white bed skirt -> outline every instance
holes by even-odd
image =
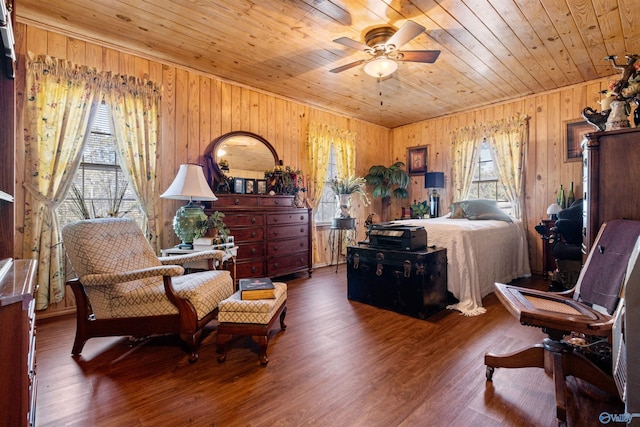
[[[482,298],[493,292],[495,282],[507,283],[514,279],[531,276],[526,234],[523,222],[515,219],[512,224],[504,221],[486,220],[451,219],[447,217],[419,220],[404,220],[396,223],[404,225],[423,226],[427,232],[427,244],[447,248],[447,260],[448,289],[460,302],[447,307],[468,316],[483,314],[486,310],[482,305]]]

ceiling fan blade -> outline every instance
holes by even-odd
[[[365,51],[367,51],[371,49],[370,47],[364,44],[354,40],[347,37],[341,37],[334,40],[333,41],[335,42],[354,49]]]
[[[330,70],[330,72],[334,73],[338,73],[354,67],[366,62],[365,60],[359,60]]]
[[[402,61],[413,62],[430,63],[434,63],[438,57],[441,51],[437,50],[414,50],[412,51],[404,51],[398,52],[398,60]]]
[[[405,24],[385,43],[387,46],[391,45],[395,46],[395,49],[398,49],[402,46],[410,41],[422,33],[426,30],[426,28],[410,20],[405,22]]]

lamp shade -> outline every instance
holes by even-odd
[[[209,186],[205,178],[202,166],[197,164],[182,164],[173,182],[169,187],[160,197],[169,199],[184,200],[215,201],[217,198]]]
[[[549,206],[546,213],[549,215],[556,215],[563,209],[556,203],[554,203]]]
[[[382,78],[390,75],[397,70],[398,64],[393,60],[385,56],[381,56],[365,64],[364,69],[365,73],[373,77]]]
[[[444,179],[444,172],[429,172],[425,174],[425,188],[445,188]]]

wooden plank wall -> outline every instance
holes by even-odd
[[[520,114],[529,116],[529,142],[526,153],[525,170],[525,197],[526,223],[532,272],[542,273],[542,240],[534,228],[546,215],[546,208],[555,201],[560,183],[566,188],[574,181],[576,199],[582,194],[582,165],[581,161],[565,162],[563,135],[566,120],[580,119],[582,109],[588,106],[600,110],[598,92],[606,88],[614,77],[598,80],[491,106],[485,108],[421,122],[397,128],[392,130],[392,156],[406,159],[406,147],[428,145],[428,171],[445,171],[445,189],[440,191],[442,203],[441,214],[448,212],[448,206],[453,200],[450,181],[451,173],[450,133],[455,129],[477,123],[485,123]],[[424,188],[424,180],[413,180],[410,191],[412,199],[423,200],[427,198],[429,190]],[[400,209],[396,207],[397,215]]]
[[[173,65],[162,63],[19,23],[15,29],[20,65],[16,82],[18,89],[17,128],[22,129],[22,104],[24,96],[24,65],[26,52],[45,54],[116,73],[145,77],[163,84],[160,188],[167,188],[181,163],[198,161],[209,143],[222,134],[237,130],[251,131],[268,139],[287,165],[305,170],[306,163],[305,142],[308,123],[314,121],[354,131],[357,135],[357,175],[364,176],[372,164],[388,165],[398,160],[406,161],[406,149],[411,146],[428,145],[428,170],[441,171],[450,179],[450,131],[474,123],[492,121],[522,113],[529,115],[530,138],[527,150],[525,199],[532,272],[542,272],[541,252],[542,242],[533,227],[544,217],[547,206],[554,201],[560,183],[567,187],[572,180],[575,184],[577,197],[581,192],[581,162],[564,162],[562,138],[564,120],[579,119],[581,110],[587,106],[597,108],[598,92],[608,86],[610,79],[602,79],[471,111],[416,123],[391,130],[365,122],[338,115]],[[24,192],[20,180],[24,173],[24,159],[17,155],[16,222],[15,255],[21,257]],[[164,248],[178,241],[171,228],[171,220],[180,202],[163,200],[161,211],[163,227],[161,238]],[[380,202],[376,199],[372,206],[364,207],[356,197],[353,212],[359,220],[357,240],[364,237],[363,219],[371,212],[380,212]],[[421,177],[413,177],[410,189],[410,200],[423,200],[428,196]],[[327,229],[321,229],[319,239],[321,264],[330,261]],[[409,200],[393,202],[389,218],[400,217],[402,206],[408,206]],[[441,191],[445,208],[452,201],[449,181],[446,188]],[[72,306],[73,301],[66,301],[49,308],[54,310]],[[23,152],[21,135],[17,135],[17,153]]]
[[[37,55],[44,54],[107,71],[146,78],[163,85],[162,118],[161,164],[159,168],[161,192],[170,185],[181,163],[198,162],[210,142],[229,131],[244,130],[259,134],[270,142],[286,165],[305,171],[307,127],[310,120],[356,132],[358,148],[356,174],[363,176],[371,165],[389,157],[390,129],[335,114],[218,79],[212,76],[167,64],[157,62],[27,25],[17,24],[15,30],[20,63],[17,80],[18,90],[18,129],[22,129],[22,121],[25,79],[24,74],[25,54],[29,51]],[[22,185],[25,168],[23,156],[17,156],[16,166],[17,172],[15,253],[17,257],[22,257],[22,228],[24,212],[24,191]],[[169,247],[179,242],[170,224],[180,201],[161,200],[161,211],[163,230],[161,235],[162,247]],[[328,230],[323,230],[319,238],[321,259],[328,264],[330,257],[327,247]],[[74,305],[69,291],[67,300],[51,306],[48,311],[63,310]],[[357,217],[366,218],[368,209],[356,203],[353,211]],[[17,153],[24,152],[22,137],[18,134]],[[360,239],[364,238],[364,228],[360,228]]]

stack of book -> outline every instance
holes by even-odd
[[[270,278],[251,278],[249,279],[239,279],[239,285],[240,295],[242,300],[275,299],[275,288]]]
[[[225,239],[219,236],[214,237],[203,237],[193,240],[193,250],[225,250],[229,248],[234,247],[234,236],[227,236]]]

